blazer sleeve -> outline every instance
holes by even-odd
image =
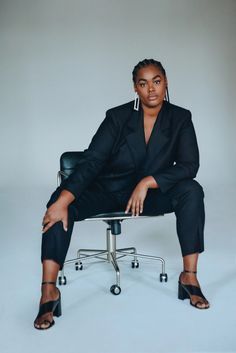
[[[75,170],[61,185],[61,189],[67,190],[71,192],[77,199],[81,194],[95,178],[100,172],[109,158],[114,144],[116,139],[117,133],[117,128],[114,117],[108,109],[105,118],[99,127],[92,139],[88,149],[84,151],[83,156],[83,163],[78,166]]]
[[[160,171],[153,175],[154,178],[158,184],[162,192],[166,192],[178,182],[184,179],[191,178],[195,177],[199,168],[199,151],[195,132],[191,117],[191,113],[189,112],[189,114],[185,120],[179,132],[175,162],[174,165]]]

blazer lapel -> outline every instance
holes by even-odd
[[[127,131],[126,134],[126,140],[130,151],[134,160],[135,165],[138,171],[142,172],[150,170],[151,166],[153,165],[154,161],[158,160],[158,156],[166,144],[169,140],[170,124],[170,111],[168,103],[164,101],[162,108],[159,114],[157,123],[153,131],[149,141],[148,146],[146,146],[143,128],[143,112],[142,108],[138,111],[133,110],[129,121],[126,126]]]
[[[154,161],[158,161],[158,156],[162,150],[169,140],[170,124],[170,112],[169,108],[168,103],[164,101],[162,108],[159,114],[157,123],[153,131],[148,144],[146,159],[144,168],[145,170],[149,170],[152,165],[153,165]]]
[[[146,148],[143,129],[142,122],[143,116],[143,112],[141,108],[140,111],[137,111],[133,110],[132,115],[131,113],[130,119],[126,127],[127,131],[126,140],[134,161],[136,168],[139,167],[141,162],[145,159],[146,155]]]

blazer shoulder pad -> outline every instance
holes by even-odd
[[[128,102],[128,103],[117,106],[110,109],[106,111],[106,116],[113,120],[114,123],[119,126],[124,124],[130,116],[133,110],[133,102]]]
[[[108,109],[106,113],[109,114],[114,114],[116,115],[128,113],[132,112],[133,108],[133,101],[126,103],[112,108]]]
[[[176,117],[179,121],[180,119],[184,121],[190,119],[191,119],[191,114],[190,110],[187,109],[170,103],[168,103],[170,111],[171,111],[172,115],[172,117]]]
[[[176,113],[183,114],[189,114],[190,112],[188,109],[181,107],[177,105],[175,105],[171,103],[169,103],[170,109],[176,112]]]

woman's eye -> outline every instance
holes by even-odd
[[[157,85],[159,85],[161,81],[160,80],[156,80],[153,82]]]
[[[140,87],[145,87],[145,83],[140,83]]]

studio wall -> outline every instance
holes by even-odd
[[[37,186],[55,186],[59,155],[66,150],[82,150],[87,147],[93,134],[102,120],[108,108],[133,100],[132,78],[131,74],[133,67],[139,60],[152,57],[161,61],[167,72],[171,102],[191,110],[198,138],[201,155],[201,166],[198,178],[204,185],[233,183],[235,179],[235,99],[236,25],[236,1],[222,0],[148,0],[144,1],[134,0],[76,0],[20,0],[0,0],[0,7],[0,103],[1,182],[0,188]]]

